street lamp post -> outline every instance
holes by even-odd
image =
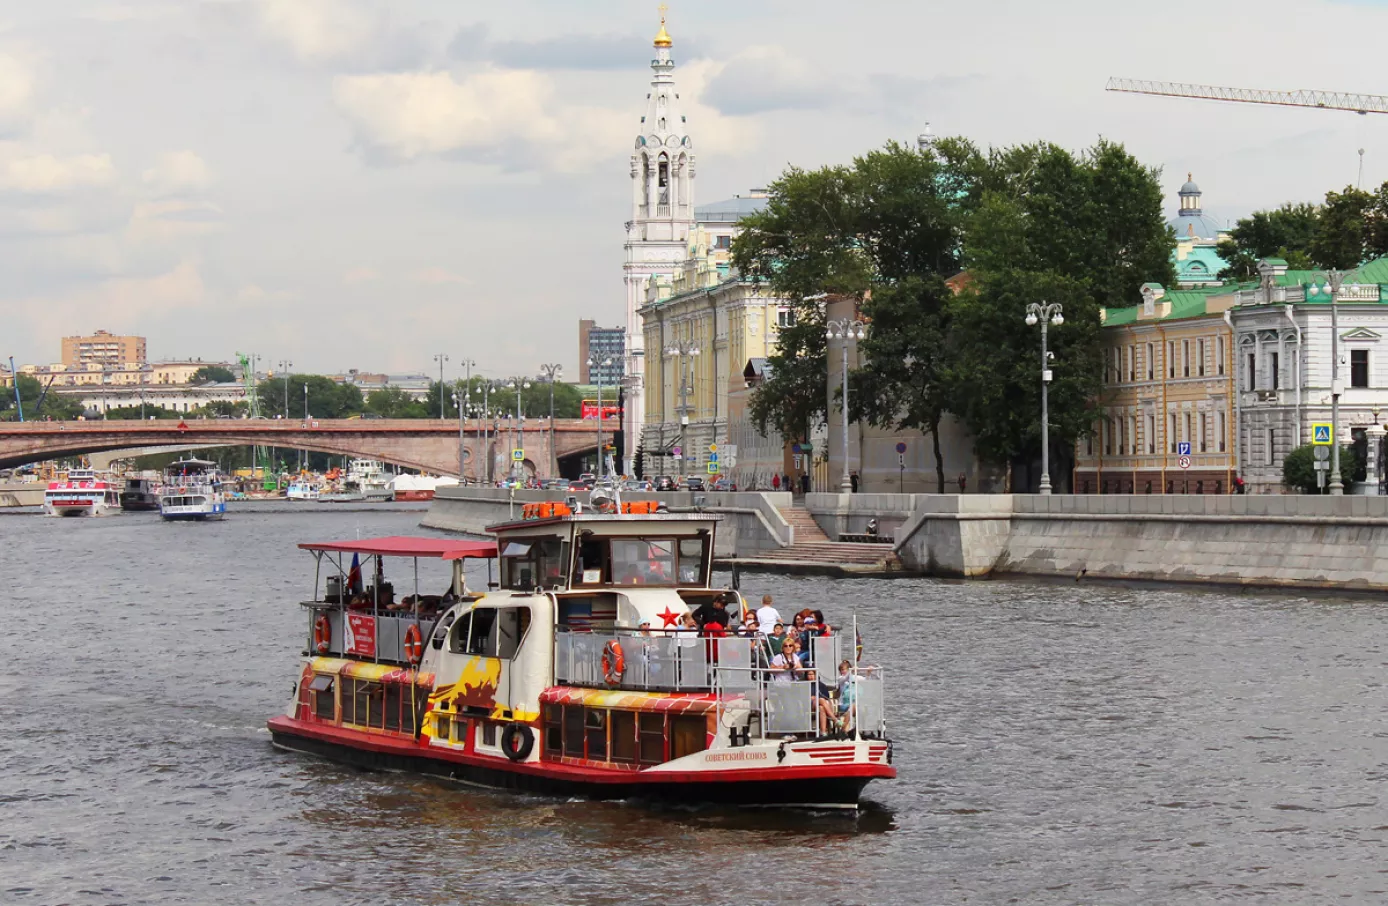
[[[306,381],[303,385],[304,395],[304,413],[305,427],[308,428],[309,412],[309,386]],[[307,461],[307,451],[301,449],[301,471],[306,467]]]
[[[1331,470],[1328,491],[1331,496],[1342,496],[1344,492],[1341,470],[1338,406],[1343,387],[1340,375],[1340,357],[1338,345],[1338,326],[1337,305],[1340,289],[1349,272],[1337,270],[1317,271],[1312,277],[1312,282],[1306,292],[1312,297],[1323,294],[1329,295],[1331,318],[1331,399],[1332,403]]]
[[[678,340],[665,349],[667,357],[676,357],[676,371],[680,382],[679,433],[681,453],[680,464],[680,476],[684,479],[689,455],[687,444],[688,409],[687,396],[689,390],[687,373],[690,360],[700,354],[700,348],[693,340]]]
[[[829,321],[826,325],[826,338],[831,341],[836,339],[841,341],[842,365],[842,398],[841,402],[842,422],[841,450],[842,454],[842,470],[839,493],[852,493],[852,482],[849,465],[849,421],[848,352],[850,344],[865,337],[865,322],[856,318],[843,318]]]
[[[456,391],[451,395],[458,412],[458,478],[460,483],[464,483],[465,443],[465,409],[464,402]]]
[[[445,419],[445,399],[443,379],[444,369],[444,363],[450,360],[446,354],[440,353],[434,355],[433,358],[439,365],[439,385],[440,407],[440,419]]]
[[[1049,364],[1051,356],[1047,348],[1047,331],[1048,323],[1060,327],[1064,322],[1061,303],[1030,303],[1026,310],[1025,323],[1029,326],[1035,326],[1039,321],[1041,328],[1041,396],[1042,406],[1041,421],[1042,443],[1042,472],[1039,493],[1043,495],[1050,495],[1052,491],[1049,470],[1048,412],[1048,385],[1052,378],[1052,374]]]
[[[611,357],[598,361],[591,356],[587,361],[591,373],[596,368],[598,398],[597,399],[597,424],[596,433],[597,443],[596,460],[596,475],[599,479],[603,477],[604,465],[602,434],[603,409],[602,400],[602,369],[611,365],[612,361]]]
[[[524,481],[524,420],[522,408],[523,392],[531,386],[530,381],[520,380],[514,380],[509,385],[516,392],[516,415],[517,449],[522,450],[522,459],[518,461],[513,458],[512,470],[513,476]]]
[[[294,362],[286,360],[282,360],[278,363],[281,372],[283,384],[283,416],[287,421],[288,417],[288,397],[289,369],[293,367]]]
[[[557,477],[559,473],[557,450],[555,446],[554,405],[554,396],[555,384],[562,375],[562,365],[557,363],[540,365],[540,374],[549,385],[549,400],[550,404],[549,419],[549,436],[551,451],[551,477]]]

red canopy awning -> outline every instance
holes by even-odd
[[[497,546],[492,542],[466,541],[442,538],[395,536],[332,542],[300,543],[298,547],[305,550],[350,553],[387,556],[433,558],[444,560],[455,560],[469,558],[496,558]]]

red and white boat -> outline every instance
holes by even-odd
[[[425,501],[434,499],[437,488],[458,485],[458,480],[450,477],[438,477],[427,475],[415,475],[402,473],[395,476],[392,482],[393,499],[397,501]]]
[[[43,507],[45,514],[52,516],[103,516],[121,512],[120,492],[123,486],[109,476],[90,469],[73,469],[68,471],[66,477],[49,482],[44,494]]]
[[[736,591],[709,586],[716,515],[639,512],[609,501],[605,511],[572,511],[564,504],[529,505],[522,520],[492,527],[493,542],[397,537],[299,545],[314,554],[324,586],[306,603],[306,653],[287,711],[267,722],[275,746],[370,768],[416,772],[466,784],[560,795],[852,809],[867,782],[896,777],[885,729],[882,671],[857,666],[851,632],[812,639],[813,657],[838,688],[767,668],[763,639],[734,636],[710,637],[678,629],[682,616],[722,593],[735,616],[746,608]],[[453,565],[445,595],[397,598],[383,566],[389,557],[413,560],[400,572],[414,581],[431,560]],[[499,579],[482,592],[464,587],[463,562],[477,557],[499,560]]]

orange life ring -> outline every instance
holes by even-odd
[[[620,644],[616,639],[608,641],[603,650],[601,658],[601,665],[605,681],[611,686],[619,686],[625,671],[625,664],[624,653]]]
[[[314,647],[316,652],[321,655],[329,653],[331,643],[331,625],[326,615],[319,615],[314,622]]]
[[[407,660],[411,666],[417,666],[422,658],[423,650],[422,636],[418,625],[410,625],[406,632],[404,640],[404,649]]]

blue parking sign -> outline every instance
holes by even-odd
[[[1181,456],[1190,456],[1192,452],[1192,444],[1189,442],[1178,442],[1177,447],[1177,453]]]

